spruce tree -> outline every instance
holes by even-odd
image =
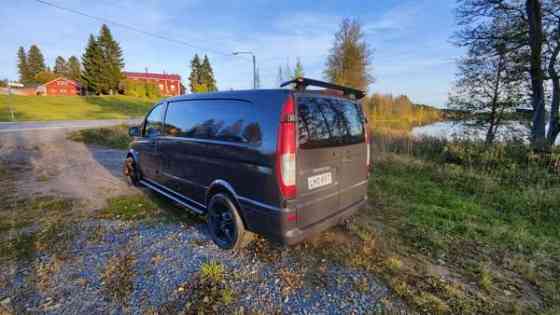
[[[81,77],[81,67],[80,62],[76,56],[72,56],[68,59],[67,66],[67,72],[66,76],[70,79],[77,81],[79,81]]]
[[[18,58],[18,63],[19,81],[24,84],[30,83],[32,81],[32,77],[30,75],[29,68],[28,66],[26,53],[24,48],[20,46],[18,50],[17,56]]]
[[[216,82],[214,77],[213,70],[210,63],[208,58],[205,54],[200,70],[200,79],[201,83],[205,85],[207,89],[208,92],[218,91],[217,90]]]
[[[35,76],[41,72],[47,70],[45,64],[44,57],[37,45],[32,45],[28,51],[27,60],[27,64],[29,72],[30,80],[35,82]]]
[[[303,77],[304,75],[304,71],[303,66],[301,62],[300,58],[297,58],[297,60],[296,65],[294,70],[293,79],[297,78],[298,77]]]
[[[100,34],[97,40],[101,53],[103,61],[103,67],[101,68],[102,86],[103,93],[109,93],[118,89],[119,83],[123,77],[122,74],[122,70],[124,66],[124,60],[122,50],[118,42],[113,37],[110,30],[107,25],[103,24],[100,31]]]
[[[57,56],[56,61],[55,59],[54,73],[60,76],[66,76],[68,71],[67,66],[66,60],[61,56]]]
[[[82,57],[82,61],[83,71],[81,77],[82,84],[90,91],[100,94],[106,86],[104,86],[102,70],[103,66],[103,58],[102,51],[95,37],[91,34],[89,38],[87,46],[85,51]]]
[[[196,53],[195,55],[191,62],[191,72],[189,76],[190,85],[189,83],[189,85],[192,93],[196,93],[200,90],[201,80],[200,75],[201,65],[199,56]]]

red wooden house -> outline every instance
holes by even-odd
[[[123,72],[123,74],[127,79],[134,80],[143,80],[157,85],[159,89],[162,96],[176,96],[181,95],[181,79],[180,75],[174,74],[164,74],[141,72]]]
[[[81,91],[79,83],[73,80],[67,79],[63,77],[59,77],[37,87],[36,92],[37,95],[60,96],[73,96],[80,95],[80,91]]]

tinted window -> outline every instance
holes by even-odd
[[[300,147],[305,149],[354,144],[359,143],[364,141],[363,119],[359,105],[347,100],[333,98],[319,97],[309,97],[301,96],[297,98],[298,106],[298,117],[299,139]]]
[[[262,139],[261,127],[257,121],[257,109],[252,103],[240,101],[226,100],[196,100],[192,101],[182,101],[169,103],[166,118],[166,135],[169,136],[228,141],[232,142],[257,144],[261,143]]]
[[[162,120],[162,111],[163,105],[159,104],[150,113],[146,119],[145,127],[144,136],[149,137],[156,137],[160,135],[162,130],[163,125]]]

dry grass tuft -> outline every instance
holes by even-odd
[[[129,252],[125,250],[124,252],[109,259],[103,272],[102,277],[106,294],[114,301],[121,304],[126,305],[129,296],[133,290],[133,279],[135,275],[135,271],[134,270],[136,261],[134,256]]]

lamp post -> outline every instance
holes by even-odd
[[[248,54],[252,56],[253,70],[253,88],[255,89],[257,88],[256,83],[256,58],[253,52],[249,51],[236,51],[238,52],[233,52],[233,55]]]

